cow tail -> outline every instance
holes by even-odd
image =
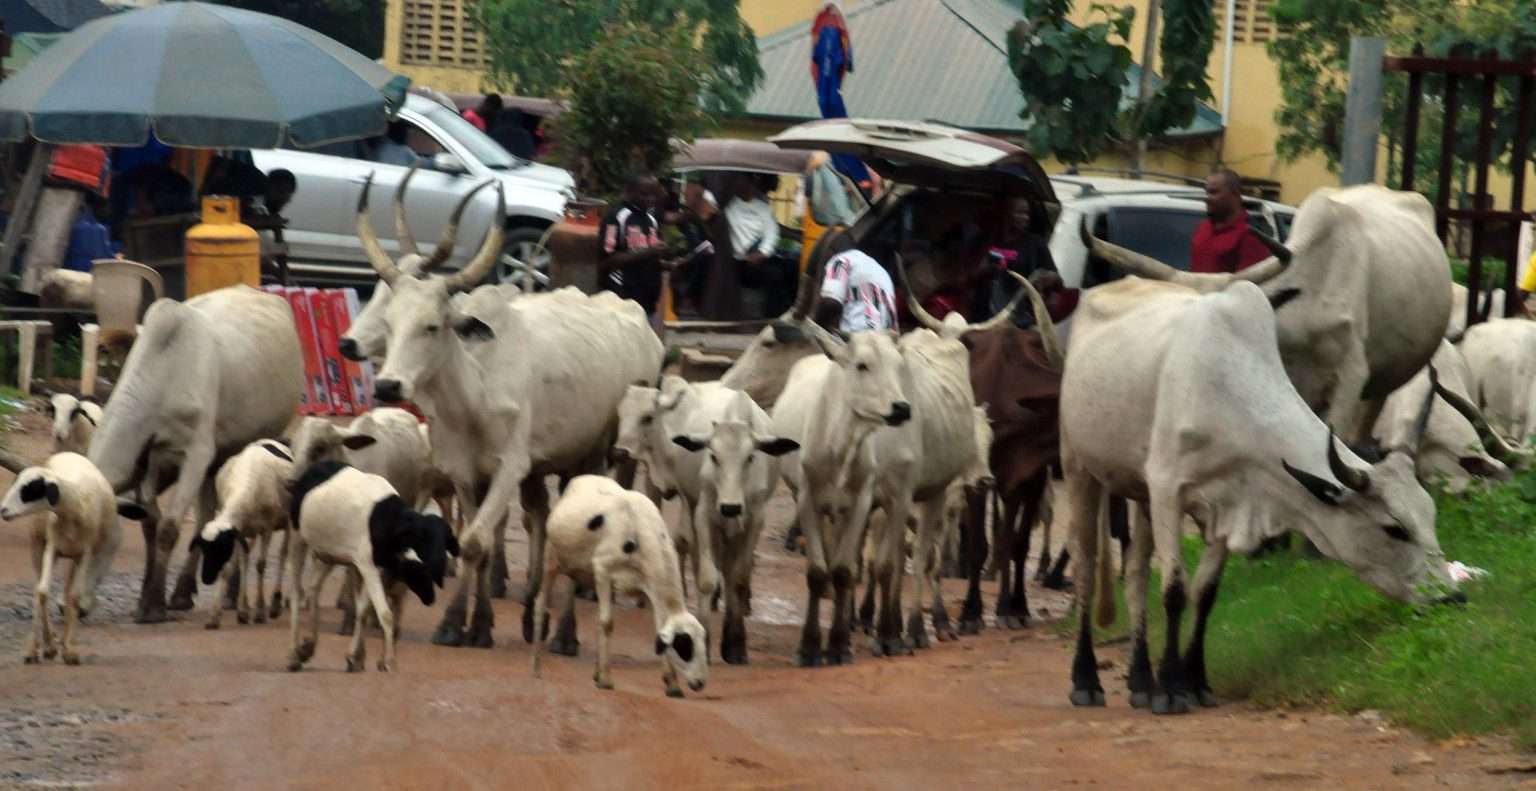
[[[1116,610],[1117,606],[1113,582],[1114,577],[1110,547],[1114,542],[1109,533],[1109,505],[1107,496],[1101,496],[1095,526],[1098,536],[1095,561],[1096,566],[1094,586],[1096,624],[1101,628],[1107,628],[1113,624],[1117,614]]]

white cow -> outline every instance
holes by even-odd
[[[771,418],[743,392],[716,386],[710,392],[671,438],[672,444],[687,451],[689,458],[674,468],[696,466],[696,470],[676,476],[682,486],[683,479],[696,476],[698,488],[683,495],[694,503],[693,524],[699,549],[700,569],[713,565],[713,550],[718,547],[725,584],[725,609],[720,647],[722,660],[730,664],[748,664],[745,613],[749,605],[756,546],[766,521],[766,506],[779,480],[778,457],[799,448],[796,441],[771,435]],[[698,577],[698,610],[706,614],[719,578],[711,571]]]
[[[1459,346],[1470,371],[1469,391],[1477,395],[1477,404],[1497,430],[1516,445],[1530,448],[1536,429],[1536,337],[1536,322],[1522,319],[1495,319],[1475,325],[1467,330]]]
[[[1466,330],[1466,307],[1469,294],[1467,287],[1457,283],[1452,283],[1452,310],[1445,334],[1446,338],[1454,343],[1458,342]],[[1504,289],[1494,288],[1490,295],[1485,291],[1479,306],[1479,312],[1486,310],[1488,318],[1504,318],[1505,294]],[[1491,298],[1492,304],[1488,304]]]
[[[198,509],[196,528],[199,532],[215,511],[211,471],[256,439],[279,436],[297,412],[303,383],[303,362],[291,307],[285,298],[242,285],[219,289],[182,302],[158,299],[149,308],[90,446],[89,457],[120,495],[136,496],[146,511],[143,527],[148,559],[136,619],[140,623],[160,622],[166,619],[165,578],[169,557],[179,538],[181,521],[196,502]],[[183,569],[170,605],[174,609],[191,609],[197,552],[191,552]],[[169,510],[161,518],[155,505],[155,497],[174,484]]]
[[[490,646],[493,621],[487,560],[493,537],[508,518],[513,497],[520,489],[523,508],[532,521],[530,570],[541,569],[549,495],[543,478],[554,473],[564,478],[604,469],[616,428],[616,407],[632,381],[655,379],[664,351],[639,305],[607,293],[589,297],[571,288],[491,304],[485,318],[464,314],[451,303],[453,294],[466,290],[489,272],[501,250],[502,228],[494,225],[477,255],[462,271],[444,278],[405,275],[383,252],[368,220],[366,185],[359,203],[358,232],[373,266],[393,292],[384,314],[389,328],[385,362],[374,384],[379,401],[416,401],[431,420],[439,465],[453,478],[469,523],[462,538],[465,572],[433,640],[455,646],[467,640],[475,646]],[[576,652],[574,611],[568,607],[551,650],[567,654]],[[524,639],[535,639],[530,605],[524,608]],[[525,606],[538,594],[539,575],[532,572]],[[473,613],[467,608],[470,586],[477,586]]]
[[[1382,449],[1401,452],[1415,459],[1420,481],[1444,480],[1451,491],[1463,491],[1477,479],[1508,480],[1511,476],[1510,465],[1523,465],[1524,456],[1495,433],[1474,403],[1468,383],[1471,379],[1470,370],[1456,347],[1443,340],[1431,364],[1388,398],[1375,429],[1375,438]]]
[[[1396,452],[1369,466],[1342,444],[1288,381],[1278,350],[1275,313],[1257,286],[1242,281],[1221,292],[1203,294],[1171,284],[1130,278],[1089,291],[1074,320],[1061,394],[1061,444],[1064,479],[1057,513],[1066,517],[1079,559],[1080,627],[1071,698],[1075,705],[1104,705],[1091,636],[1094,596],[1100,600],[1099,624],[1113,619],[1106,539],[1097,510],[1103,493],[1141,501],[1144,517],[1137,520],[1125,574],[1135,636],[1130,674],[1131,704],[1170,714],[1187,710],[1190,700],[1216,705],[1206,679],[1203,639],[1227,553],[1252,553],[1266,539],[1296,525],[1327,555],[1347,563],[1363,580],[1392,598],[1411,602],[1450,582],[1435,532],[1435,505],[1414,475],[1413,459]],[[1169,634],[1158,678],[1154,682],[1148,657],[1145,610],[1148,563],[1156,547]],[[1197,613],[1190,647],[1179,653],[1179,624],[1190,594],[1181,548],[1181,522],[1186,513],[1199,522],[1206,546],[1192,588]]]
[[[1357,440],[1367,439],[1383,398],[1408,381],[1430,361],[1449,322],[1452,302],[1448,259],[1435,233],[1433,208],[1422,195],[1365,185],[1341,189],[1321,188],[1306,199],[1298,211],[1286,246],[1270,242],[1277,255],[1235,275],[1182,273],[1155,260],[1083,234],[1093,253],[1128,273],[1187,286],[1201,292],[1218,291],[1239,280],[1260,283],[1272,297],[1299,288],[1300,301],[1277,314],[1279,344],[1287,375],[1313,410]]]

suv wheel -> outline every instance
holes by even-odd
[[[510,228],[506,234],[501,257],[497,264],[495,274],[496,282],[514,284],[526,291],[546,291],[549,287],[549,268],[551,256],[547,248],[541,243],[545,233],[542,229],[526,226]],[[515,262],[522,262],[525,266],[520,266]]]

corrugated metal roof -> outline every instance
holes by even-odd
[[[97,0],[0,0],[0,17],[7,21],[7,31],[13,35],[19,33],[56,33],[68,31],[88,21],[110,14],[111,10]]]
[[[843,97],[851,116],[909,120],[933,120],[973,130],[1017,134],[1026,131],[1030,123],[1020,118],[1024,103],[1007,61],[1006,33],[1021,17],[1016,3],[1003,0],[865,0],[844,11],[854,46],[855,71],[844,79]],[[746,108],[750,116],[796,120],[820,118],[810,71],[810,20],[759,39],[760,60],[766,77]],[[1221,130],[1220,113],[1202,104],[1191,126],[1171,133],[1170,137],[1211,134]],[[1141,68],[1133,65],[1128,72],[1130,83],[1124,101],[1126,107],[1135,101]]]

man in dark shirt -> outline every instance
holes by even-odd
[[[1233,273],[1258,263],[1269,256],[1269,250],[1255,235],[1248,223],[1248,214],[1242,202],[1240,177],[1228,168],[1211,174],[1206,181],[1206,197],[1207,219],[1202,221],[1192,237],[1190,271],[1200,273]]]
[[[605,217],[599,233],[602,255],[600,287],[637,302],[653,317],[657,309],[661,288],[661,268],[665,259],[673,257],[674,253],[663,246],[654,212],[662,194],[662,187],[655,175],[635,174],[628,179],[622,204],[611,210]]]
[[[1043,209],[1026,197],[1016,196],[1009,199],[1007,229],[999,243],[990,247],[987,254],[992,271],[980,291],[978,304],[973,311],[974,320],[985,320],[1006,307],[1021,286],[1005,273],[1011,271],[1027,279],[1047,298],[1063,285],[1046,239],[1033,229],[1046,227],[1046,216]],[[1033,307],[1026,302],[1020,305],[1013,314],[1013,322],[1022,329],[1034,327]]]

